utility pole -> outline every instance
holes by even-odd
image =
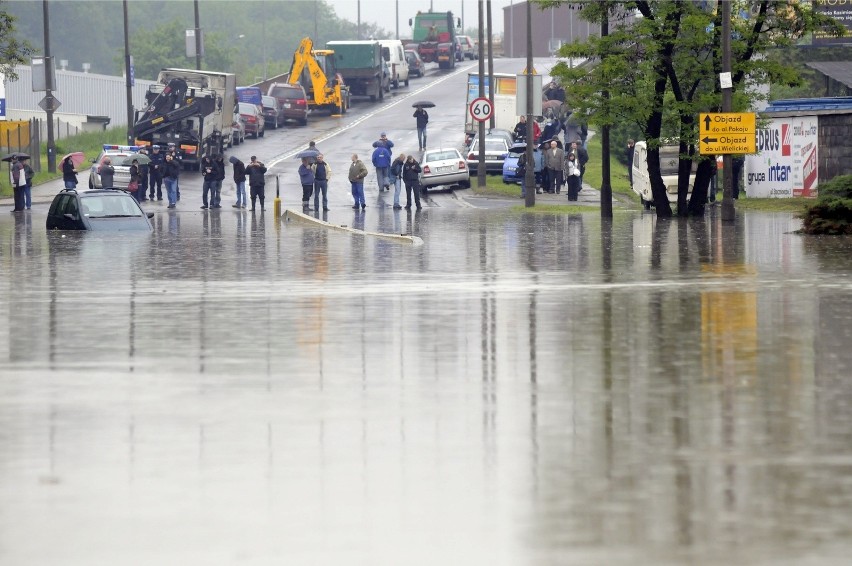
[[[318,0],[314,0],[314,33],[312,38],[314,42],[318,42]]]
[[[487,10],[487,41],[488,71],[489,99],[493,106],[494,100],[494,93],[495,83],[493,67],[493,53],[492,42],[493,36],[492,23],[491,0],[487,0],[486,4]],[[493,111],[488,125],[491,129],[495,128],[495,114]]]
[[[612,209],[612,196],[611,179],[610,156],[610,136],[609,115],[610,111],[609,104],[609,91],[603,88],[601,95],[604,106],[604,119],[601,128],[602,160],[602,181],[600,190],[601,218],[612,218],[613,214]],[[601,38],[608,37],[610,6],[608,2],[604,4],[605,11],[601,23]],[[602,68],[606,68],[605,61],[601,60]]]
[[[483,98],[485,94],[484,85],[485,78],[484,73],[484,12],[484,0],[478,0],[478,52],[479,56],[478,63],[478,97]],[[477,119],[478,125],[478,154],[477,177],[477,187],[486,187],[485,148],[485,122]]]
[[[46,91],[46,98],[49,102],[47,106],[46,114],[47,126],[47,147],[48,169],[50,173],[56,173],[56,162],[54,133],[52,93],[54,88],[53,81],[53,64],[50,50],[49,17],[49,11],[48,0],[43,0],[44,58],[45,81]]]
[[[357,0],[357,40],[361,40],[361,4],[360,0]]]
[[[396,0],[395,3],[396,26],[395,31],[395,37],[398,41],[399,39],[399,0]]]
[[[194,11],[195,33],[195,41],[196,63],[196,70],[201,70],[201,32],[200,25],[199,4],[199,0],[194,0]]]
[[[127,139],[128,145],[132,145],[133,135],[133,121],[134,116],[132,94],[131,59],[129,44],[128,6],[128,0],[123,0],[124,45],[125,57],[126,93],[127,123]]]
[[[723,175],[724,181],[721,217],[723,222],[733,222],[735,218],[735,209],[733,199],[733,160],[731,154],[723,154]],[[730,2],[722,2],[722,74],[727,73],[729,78],[731,70],[731,9]],[[722,112],[732,112],[732,87],[727,88],[721,87],[722,95]]]
[[[526,121],[527,129],[526,133],[527,143],[525,154],[526,160],[526,172],[524,181],[525,207],[535,207],[535,172],[534,151],[533,104],[534,91],[533,86],[533,60],[532,37],[532,14],[531,1],[526,1],[526,13],[527,17],[526,26]]]

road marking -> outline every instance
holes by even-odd
[[[392,108],[406,100],[423,92],[463,72],[466,72],[473,68],[473,64],[469,66],[460,68],[454,72],[437,79],[429,84],[422,87],[401,97],[386,105],[380,107],[374,111],[364,115],[349,124],[341,127],[322,137],[315,140],[318,144],[334,137],[360,124],[364,121],[375,116],[388,109]],[[273,158],[269,163],[267,167],[270,169],[285,160],[293,157],[305,149],[294,150],[279,157]]]

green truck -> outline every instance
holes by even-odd
[[[416,50],[424,62],[437,62],[441,69],[454,69],[457,58],[456,51],[458,47],[455,40],[457,34],[457,30],[461,25],[460,18],[454,18],[452,12],[418,12],[414,19],[410,19],[409,24],[412,28],[412,40],[405,48]]]
[[[369,96],[371,101],[382,100],[385,92],[390,92],[390,75],[382,55],[382,48],[378,41],[365,40],[363,41],[332,41],[327,43],[327,48],[334,51],[334,65],[338,73],[343,77],[345,84],[349,87],[351,95],[362,96]]]

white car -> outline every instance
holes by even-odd
[[[92,160],[88,185],[90,189],[98,189],[102,188],[100,175],[98,173],[98,169],[106,156],[110,157],[114,171],[113,186],[108,188],[117,188],[126,189],[130,181],[130,173],[129,175],[130,164],[123,165],[124,158],[129,157],[137,153],[143,146],[128,146],[104,144],[102,151],[97,158]]]
[[[234,114],[232,126],[232,146],[235,146],[245,142],[246,132],[245,124],[239,112],[235,112]]]
[[[420,182],[423,193],[429,188],[456,185],[466,188],[470,188],[470,180],[468,167],[464,159],[456,148],[440,148],[425,150],[421,164]]]
[[[633,191],[637,194],[646,210],[653,205],[653,197],[648,169],[648,149],[645,141],[637,141],[634,146],[633,162],[632,167]],[[666,196],[671,204],[676,203],[678,198],[679,166],[679,145],[668,145],[659,147],[660,170],[662,178],[666,188]],[[693,161],[688,190],[690,195],[694,185],[697,166]]]

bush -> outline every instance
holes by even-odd
[[[819,196],[816,202],[812,205],[802,214],[803,224],[802,232],[808,234],[843,235],[852,235],[852,175],[845,175],[836,177],[818,186]]]

